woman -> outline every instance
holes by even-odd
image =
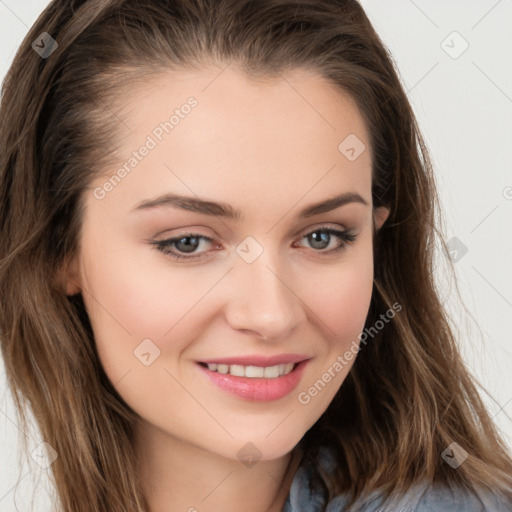
[[[434,284],[433,265],[438,202],[430,161],[411,109],[388,54],[356,1],[198,0],[149,1],[139,0],[52,1],[32,28],[16,56],[4,86],[0,120],[2,261],[0,274],[2,350],[9,382],[24,425],[23,401],[28,399],[45,441],[62,511],[105,511],[224,510],[274,512],[361,510],[509,510],[512,497],[512,462],[464,366]]]

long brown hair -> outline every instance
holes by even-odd
[[[478,394],[476,382],[465,368],[433,278],[436,242],[448,255],[440,233],[441,219],[431,163],[410,105],[388,53],[359,4],[352,0],[54,0],[43,12],[22,42],[5,80],[0,111],[0,233],[1,237],[0,300],[1,345],[8,380],[22,425],[26,427],[25,407],[31,408],[44,440],[59,453],[51,468],[63,512],[86,509],[90,512],[147,510],[147,505],[137,476],[133,430],[136,414],[127,406],[111,384],[100,365],[89,321],[81,295],[67,296],[59,271],[77,250],[84,191],[115,154],[117,135],[124,129],[118,117],[124,91],[155,73],[212,63],[223,67],[232,62],[253,79],[278,77],[281,71],[302,67],[313,70],[354,99],[369,129],[373,159],[372,196],[374,207],[389,206],[391,215],[374,238],[374,288],[366,326],[372,326],[396,301],[404,307],[362,350],[329,408],[301,440],[306,460],[314,460],[320,440],[331,447],[340,465],[335,472],[323,475],[330,497],[347,491],[354,500],[364,492],[379,489],[392,496],[425,479],[474,490],[482,487],[512,498],[512,460]],[[443,461],[441,452],[454,441],[464,448],[469,457],[455,470]],[[42,58],[30,45],[44,31],[59,43],[52,53]]]

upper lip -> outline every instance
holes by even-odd
[[[218,363],[216,364],[237,365],[248,366],[269,367],[281,364],[298,363],[311,358],[309,356],[298,354],[290,354],[280,354],[273,356],[254,355],[235,357],[221,357],[213,359],[201,361],[202,363],[211,364]]]

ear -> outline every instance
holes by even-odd
[[[373,213],[373,217],[374,229],[376,233],[382,226],[389,216],[390,210],[389,208],[383,206],[375,209],[374,209]]]
[[[77,294],[81,292],[81,286],[79,270],[79,258],[77,254],[65,263],[65,264],[61,270],[60,277],[63,284],[65,288],[67,295],[73,295]]]

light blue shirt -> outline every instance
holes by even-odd
[[[495,494],[480,492],[478,496],[461,490],[455,491],[445,486],[438,485],[432,486],[427,483],[411,489],[397,501],[382,506],[383,496],[375,492],[359,501],[355,509],[361,512],[501,512],[512,512],[512,504]],[[311,464],[299,468],[293,479],[288,497],[282,512],[322,512],[326,504],[326,496],[323,495],[322,490],[317,488],[310,492],[309,486],[310,480],[315,469]],[[331,500],[325,509],[326,512],[344,512],[349,498],[345,495],[340,495]],[[335,462],[331,453],[323,446],[320,450],[320,457],[321,463],[328,471],[332,471]]]

